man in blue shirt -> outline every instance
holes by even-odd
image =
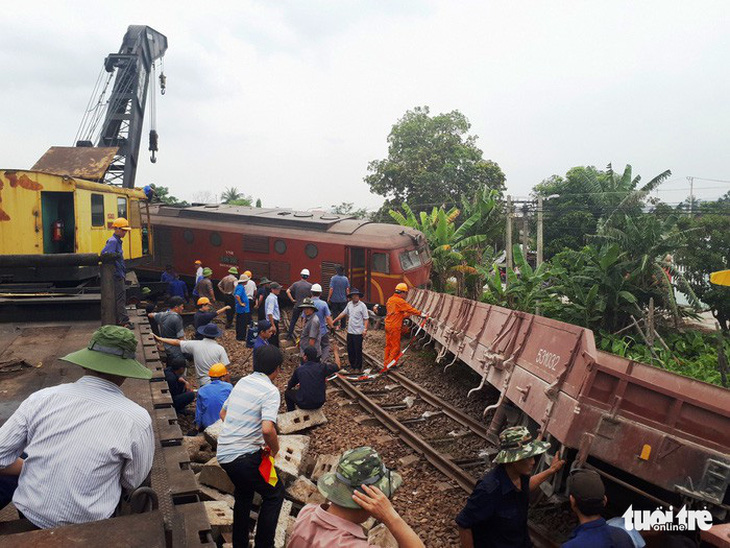
[[[455,520],[459,528],[461,546],[472,548],[492,548],[521,547],[528,548],[532,546],[529,536],[527,522],[530,493],[538,488],[540,484],[558,471],[565,464],[556,453],[549,468],[535,475],[531,475],[536,462],[535,457],[544,453],[551,447],[548,442],[534,440],[526,426],[508,427],[499,434],[499,451],[493,462],[497,465],[479,481],[463,509],[457,516]]]
[[[320,321],[320,329],[321,337],[320,342],[321,360],[324,364],[330,360],[331,348],[329,337],[329,329],[333,329],[334,325],[332,319],[332,314],[327,303],[319,298],[322,292],[322,288],[320,284],[314,284],[311,289],[312,299],[317,309],[316,313]]]
[[[329,364],[321,363],[317,355],[317,349],[311,345],[304,349],[304,362],[295,370],[290,379],[284,393],[287,411],[293,411],[297,408],[310,410],[322,408],[326,400],[326,379],[340,369],[340,360],[337,345],[335,345],[335,364]]]
[[[265,316],[271,324],[272,333],[269,341],[270,345],[278,347],[279,345],[278,332],[279,334],[280,309],[278,300],[281,289],[281,285],[276,282],[270,282],[270,293],[266,298],[264,303],[265,309]]]
[[[634,544],[628,532],[620,528],[608,525],[605,519],[600,515],[606,504],[605,488],[599,474],[595,470],[577,469],[571,472],[568,484],[568,489],[571,508],[578,518],[580,524],[572,533],[570,538],[561,547],[566,548],[634,548]]]
[[[112,224],[113,234],[107,241],[101,253],[115,253],[118,255],[115,262],[114,281],[116,312],[116,319],[117,325],[132,328],[129,318],[126,311],[126,289],[125,285],[126,269],[124,261],[122,239],[131,229],[127,220],[122,217],[118,217]]]
[[[167,264],[165,270],[161,275],[160,281],[168,283],[174,281],[176,278],[176,274],[171,264]]]
[[[179,297],[185,301],[183,302],[187,302],[189,297],[187,284],[184,281],[180,280],[179,276],[176,272],[175,275],[174,280],[168,283],[168,292],[171,298],[174,297]]]
[[[221,363],[213,364],[208,372],[211,382],[201,387],[198,392],[196,407],[195,422],[201,432],[220,418],[220,412],[225,402],[228,398],[233,387],[230,383],[230,375],[227,371],[226,367]]]
[[[247,332],[251,317],[249,301],[245,291],[245,283],[240,281],[234,289],[233,297],[234,295],[236,310],[236,340],[241,341],[246,341]],[[245,275],[241,275],[242,279]]]
[[[340,313],[344,310],[347,304],[347,298],[350,288],[350,284],[348,278],[344,274],[344,267],[339,264],[336,268],[336,275],[331,277],[329,287],[329,292],[328,299],[333,317],[338,317]],[[340,320],[340,327],[344,329],[345,325],[344,318]]]

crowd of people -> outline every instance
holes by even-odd
[[[166,378],[176,411],[194,413],[196,433],[222,419],[216,458],[235,486],[233,547],[248,547],[251,509],[254,493],[261,495],[255,547],[272,547],[285,487],[265,465],[280,452],[276,426],[282,397],[275,383],[285,357],[279,347],[281,285],[262,277],[257,286],[250,271],[240,275],[234,266],[218,284],[224,306],[216,310],[210,269],[196,261],[194,338],[186,339],[182,316],[187,291],[178,290],[179,275],[169,267],[161,277],[169,286],[167,311],[147,313],[157,338],[165,348]],[[109,518],[114,513],[123,491],[132,491],[142,484],[151,470],[155,444],[150,416],[143,408],[125,397],[120,388],[127,378],[150,379],[152,371],[134,359],[138,343],[126,316],[119,316],[119,326],[104,326],[95,331],[87,347],[61,358],[86,370],[79,381],[39,390],[26,399],[0,429],[0,508],[12,500],[21,516],[38,529]],[[322,505],[307,504],[298,514],[288,547],[369,546],[361,524],[373,517],[384,524],[403,548],[425,546],[416,533],[395,510],[390,500],[402,483],[401,475],[388,468],[375,450],[366,446],[344,451],[336,468],[318,479],[317,487],[328,501]],[[326,378],[341,369],[340,353],[330,337],[335,326],[346,327],[349,369],[361,370],[363,340],[368,331],[369,311],[340,268],[329,284],[328,303],[322,299],[322,286],[309,281],[310,271],[302,269],[299,280],[285,291],[295,309],[286,337],[299,340],[298,353],[300,359],[283,392],[287,410],[321,408],[326,402]],[[531,546],[526,519],[531,493],[563,467],[557,452],[545,469],[533,475],[537,459],[549,450],[550,443],[534,439],[526,426],[512,426],[501,431],[494,468],[481,479],[454,521],[463,547]],[[564,546],[569,548],[592,547],[632,548],[640,543],[620,527],[611,526],[600,516],[607,500],[600,476],[591,470],[573,470],[568,482],[569,503],[580,523]],[[422,314],[406,302],[407,285],[400,283],[386,305],[386,333],[385,368],[399,360],[404,317]],[[224,332],[214,320],[225,313],[226,328],[236,323],[236,339],[252,346],[252,372],[231,385],[227,350],[217,341]],[[108,246],[117,246],[127,229],[118,219]],[[197,388],[185,377],[190,361]],[[258,322],[251,319],[256,309]]]

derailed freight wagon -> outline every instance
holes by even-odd
[[[487,383],[500,390],[499,404],[494,406],[489,432],[496,435],[506,422],[533,423],[545,438],[553,441],[554,449],[565,448],[573,465],[594,467],[606,477],[642,495],[651,501],[711,508],[717,520],[727,521],[730,495],[730,390],[597,350],[591,330],[542,317],[448,295],[414,289],[408,296],[410,303],[432,316],[425,330],[436,342],[442,360],[449,353],[465,363],[482,376],[482,386]]]

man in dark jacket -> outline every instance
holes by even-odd
[[[184,377],[185,370],[187,366],[185,358],[181,356],[176,356],[171,360],[171,364],[164,371],[165,376],[169,389],[170,395],[173,400],[173,404],[176,412],[183,413],[187,405],[193,402],[195,398],[195,394],[190,384]]]
[[[326,364],[320,363],[316,347],[309,346],[304,349],[304,355],[305,361],[294,372],[288,383],[287,388],[284,394],[288,412],[298,408],[310,410],[322,408],[326,400],[326,379],[340,369],[340,360],[338,348],[335,344],[335,364]]]

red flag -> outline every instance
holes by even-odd
[[[259,471],[264,481],[272,486],[276,486],[278,479],[274,465],[274,458],[270,454],[269,448],[262,450],[262,460],[259,467]]]

